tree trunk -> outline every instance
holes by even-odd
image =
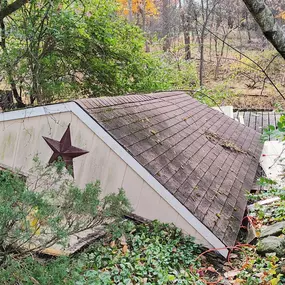
[[[163,51],[166,52],[170,50],[171,44],[170,38],[167,36],[166,37],[164,40],[163,45]]]
[[[189,21],[189,17],[188,15],[186,20],[185,13],[185,12],[182,7],[182,3],[181,0],[179,0],[179,6],[181,18],[182,27],[183,31],[184,38],[185,52],[185,60],[190,60],[191,58],[190,40],[190,36]]]
[[[145,8],[146,10],[146,4],[145,0],[144,0],[142,6],[141,12],[142,16],[142,29],[145,34],[146,28],[146,13]]]
[[[200,87],[204,86],[203,85],[204,68],[204,42],[205,32],[205,28],[203,27],[202,29],[200,43],[200,58],[199,75]]]
[[[6,62],[5,65],[9,83],[11,88],[12,93],[17,103],[17,107],[20,108],[25,107],[25,105],[23,102],[21,97],[18,92],[15,81],[13,77],[12,66],[11,67],[10,63]],[[0,17],[1,37],[1,47],[3,52],[6,56],[8,55],[6,45],[6,31],[5,26],[4,19]],[[5,10],[7,8],[3,7],[5,8],[0,7],[2,8],[1,11]]]
[[[166,52],[170,50],[171,42],[169,36],[169,14],[169,0],[163,0],[162,7],[162,19],[163,21],[162,26],[163,24],[162,31],[162,35],[164,39],[163,42],[163,51]]]
[[[16,104],[18,108],[22,108],[26,106],[23,102],[21,97],[18,92],[16,85],[16,84],[13,78],[9,76],[10,77],[9,81],[10,79],[10,84],[13,95],[17,103]]]
[[[246,13],[246,27],[248,38],[248,43],[251,43],[252,39],[251,41],[250,25],[248,17],[248,13]]]
[[[12,108],[13,106],[13,95],[11,90],[0,90],[0,112],[1,114],[1,110],[8,110]]]
[[[243,1],[253,16],[260,27],[262,31],[265,36],[272,44],[285,60],[285,34],[281,27],[278,24],[272,12],[269,8],[265,3],[264,0],[243,0]]]
[[[189,31],[187,32],[185,32],[184,35],[185,51],[185,60],[190,60],[191,58],[190,40],[190,35]]]
[[[210,34],[209,45],[209,61],[211,64],[212,60],[212,34]]]
[[[133,22],[133,18],[132,7],[132,0],[128,0],[128,4],[129,14],[128,16],[130,24],[131,23]]]

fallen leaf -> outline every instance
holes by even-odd
[[[217,272],[215,268],[211,266],[210,265],[207,269],[206,267],[206,271],[209,271],[215,273]]]
[[[223,266],[223,271],[227,272],[225,271],[231,271],[233,269],[231,267],[227,266]]]
[[[276,16],[276,18],[280,18],[284,20],[285,18],[285,11],[282,11],[281,13]]]
[[[125,255],[126,254],[128,250],[128,246],[126,245],[124,245],[122,251]]]
[[[275,275],[276,274],[276,270],[273,268],[269,270],[268,273],[270,275]]]
[[[243,283],[245,280],[241,279],[236,279],[233,284],[235,285],[239,285]]]
[[[280,280],[279,278],[275,278],[271,280],[270,283],[272,285],[278,285],[278,284]]]
[[[261,278],[265,275],[264,274],[263,272],[261,272],[253,274],[257,277]]]
[[[232,278],[236,276],[240,273],[240,270],[230,270],[232,271],[225,272],[224,275],[226,278]]]

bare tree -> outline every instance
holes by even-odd
[[[213,17],[211,26],[211,30],[215,30],[218,35],[222,38],[222,43],[214,36],[216,62],[215,75],[215,80],[217,80],[219,75],[219,71],[225,52],[226,47],[225,43],[232,32],[238,28],[240,23],[239,23],[237,14],[238,12],[238,6],[234,3],[229,8],[228,1],[220,0],[219,4],[215,10],[212,16]],[[211,48],[211,41],[210,43],[210,50]]]
[[[191,20],[189,12],[185,12],[190,10],[190,7],[192,3],[192,0],[188,1],[187,0],[184,7],[182,4],[182,0],[179,0],[179,5],[181,21],[184,39],[185,51],[185,60],[190,60],[191,58],[190,38],[190,22]]]
[[[170,8],[170,4],[169,0],[163,0],[162,3],[162,35],[164,39],[163,44],[163,51],[169,51],[171,43],[170,36],[170,20],[169,22],[170,17],[170,13],[169,8]]]
[[[266,38],[267,38],[281,55],[285,60],[285,33],[281,27],[277,22],[277,21],[269,7],[266,5],[264,0],[243,0],[243,1],[257,22]]]
[[[204,68],[204,52],[205,50],[204,45],[207,33],[207,27],[211,17],[212,13],[214,13],[215,9],[216,8],[220,1],[221,0],[200,0],[200,3],[199,7],[193,9],[195,15],[196,29],[198,41],[200,49],[200,57],[199,76],[200,86],[203,86]]]

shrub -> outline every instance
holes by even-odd
[[[103,224],[107,224],[115,222],[119,220],[125,212],[130,210],[129,202],[126,198],[123,190],[121,189],[118,194],[112,194],[100,199],[101,190],[99,182],[87,184],[83,190],[76,186],[64,167],[62,161],[50,166],[44,168],[36,158],[35,165],[32,171],[33,175],[28,186],[19,175],[6,171],[0,172],[0,237],[0,256],[3,263],[9,254],[23,255],[30,251],[41,250],[51,246],[57,243],[65,246],[69,236],[87,229],[93,229]]]
[[[244,82],[247,87],[251,89],[258,88],[263,88],[263,83],[271,83],[267,80],[265,80],[265,76],[261,69],[257,65],[247,58],[243,57],[240,61],[237,57],[235,62],[230,65],[230,69],[233,77]],[[282,71],[284,67],[284,62],[281,57],[277,57],[276,51],[272,50],[266,50],[259,53],[255,51],[251,52],[247,52],[246,55],[264,69],[274,82],[275,81],[279,86],[282,81]]]
[[[219,106],[225,104],[223,103],[236,95],[225,85],[223,84],[221,85],[216,86],[213,88],[200,88],[195,91],[193,95],[196,99],[205,104],[212,107],[215,106]]]

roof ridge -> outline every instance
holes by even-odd
[[[181,95],[182,94],[186,94],[186,93],[182,91],[170,92],[165,91],[163,92],[154,93],[146,94],[131,94],[127,95],[111,96],[97,97],[89,98],[85,98],[73,100],[73,102],[79,103],[82,102],[90,102],[95,103],[96,107],[94,108],[108,107],[121,105],[140,102],[146,101],[150,101],[152,100],[165,98],[173,96]],[[166,96],[161,96],[164,95]]]

